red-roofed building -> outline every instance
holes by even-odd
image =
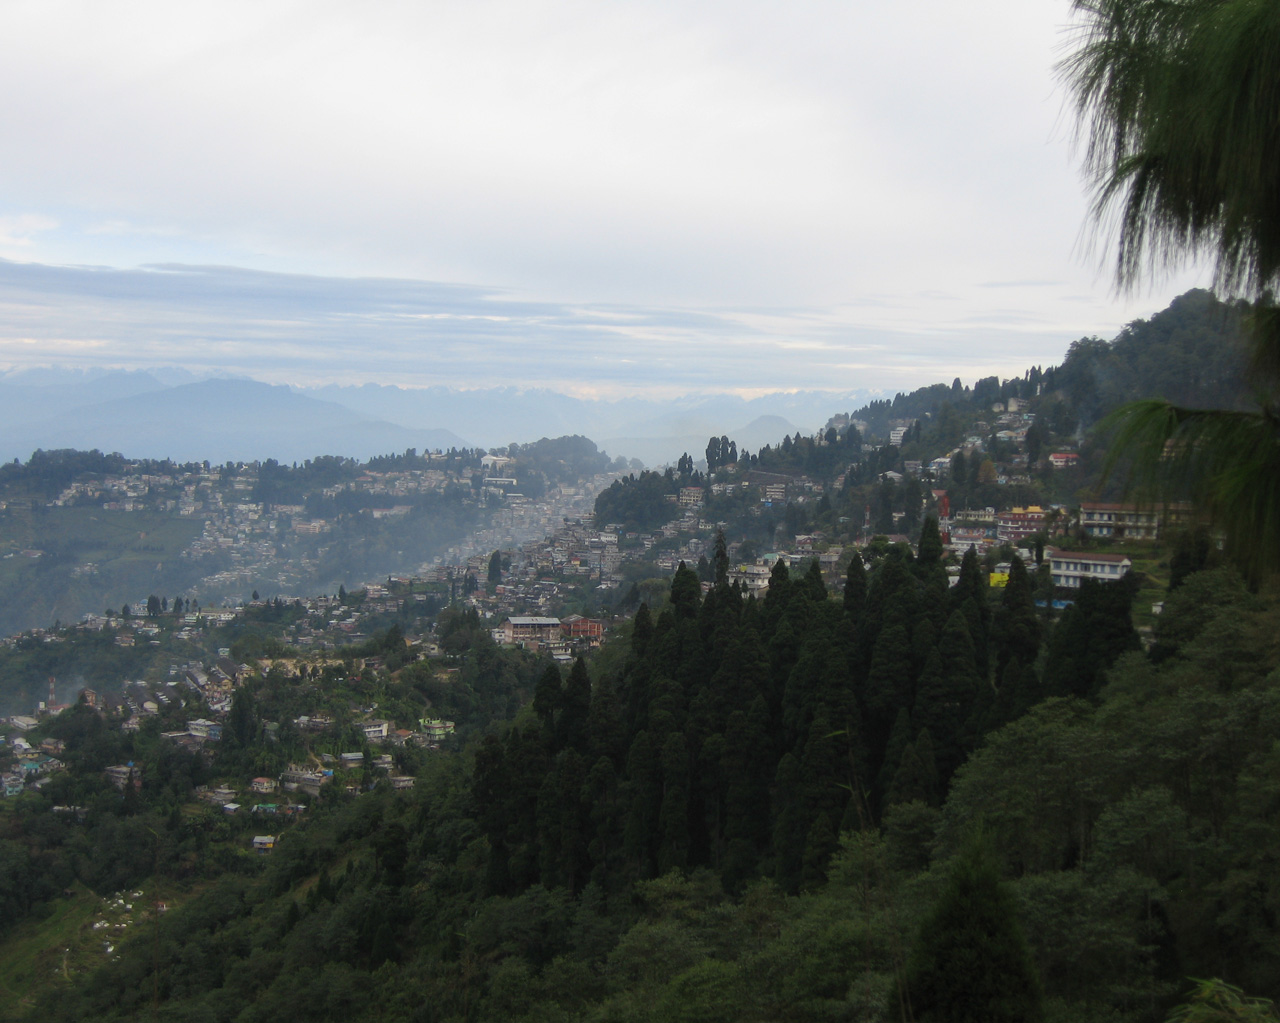
[[[603,639],[605,626],[603,621],[590,619],[576,614],[571,614],[561,620],[560,626],[562,633],[566,639],[572,642],[585,641],[597,646]]]

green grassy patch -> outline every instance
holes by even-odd
[[[1153,604],[1163,601],[1166,597],[1170,576],[1168,561],[1170,551],[1162,545],[1133,543],[1129,545],[1120,545],[1113,549],[1118,553],[1124,553],[1132,562],[1132,571],[1139,573],[1143,582],[1135,596],[1133,607],[1133,617],[1135,628],[1153,627],[1157,617],[1152,611]]]
[[[101,963],[104,957],[91,925],[104,901],[78,883],[72,890],[73,894],[56,900],[43,917],[23,920],[0,945],[0,1009],[6,1017],[19,1015],[27,1009],[36,995],[48,990],[51,985],[64,985],[80,973]]]
[[[67,895],[54,901],[43,915],[23,920],[0,945],[0,1019],[16,1018],[26,1012],[38,998],[54,988],[73,983],[80,976],[109,962],[127,940],[151,934],[157,900],[173,908],[176,890],[161,883],[101,898],[77,881]],[[202,890],[200,884],[180,895],[183,901]]]

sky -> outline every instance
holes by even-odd
[[[1067,0],[734,3],[414,2],[80,3],[12,0],[0,6],[0,138],[0,371],[39,366],[173,366],[290,384],[369,383],[542,386],[593,397],[812,389],[891,391],[1054,364],[1079,336],[1109,336],[1210,276],[1194,267],[1125,297],[1113,292],[1106,238],[1089,245],[1087,197],[1071,144],[1074,118],[1053,69],[1071,40]]]

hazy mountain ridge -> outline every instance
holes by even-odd
[[[130,456],[214,461],[275,459],[294,461],[327,454],[364,458],[380,453],[468,446],[468,441],[447,429],[413,429],[367,416],[344,406],[253,380],[216,378],[167,387],[148,373],[111,373],[59,387],[51,383],[24,386],[20,377],[0,381],[0,457],[25,459],[36,449],[78,448],[128,452]]]
[[[650,465],[674,461],[685,451],[698,458],[710,436],[728,434],[743,448],[778,442],[784,432],[813,432],[835,412],[852,410],[874,396],[871,392],[839,392],[833,391],[777,392],[749,399],[729,394],[691,395],[670,399],[626,398],[613,400],[580,398],[544,389],[499,388],[464,391],[441,387],[418,389],[368,384],[357,387],[330,386],[302,391],[410,427],[442,423],[487,449],[572,432],[592,437],[610,455],[637,458]],[[756,423],[764,417],[777,417],[775,422]],[[741,424],[740,428],[726,430],[727,424]]]
[[[812,432],[833,413],[857,407],[871,396],[870,392],[779,392],[749,399],[727,394],[669,399],[628,398],[613,400],[580,398],[545,389],[500,387],[463,391],[445,387],[407,388],[391,385],[288,387],[242,378],[191,379],[190,375],[165,369],[97,372],[54,368],[27,371],[0,378],[0,459],[25,459],[37,448],[117,449],[132,456],[186,460],[300,460],[327,453],[362,459],[391,452],[473,446],[492,448],[570,434],[591,436],[611,455],[638,458],[650,465],[675,461],[684,451],[699,456],[709,436],[728,433],[743,449],[777,442],[783,433]]]

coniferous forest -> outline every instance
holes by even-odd
[[[1164,1020],[1198,977],[1219,977],[1256,995],[1280,995],[1280,947],[1275,943],[1280,839],[1280,609],[1224,567],[1191,574],[1170,594],[1151,649],[1143,651],[1129,621],[1129,592],[1118,585],[1089,587],[1058,621],[1046,620],[1016,559],[1006,588],[991,590],[972,556],[949,588],[931,522],[917,553],[890,546],[874,565],[853,559],[842,594],[829,593],[817,572],[792,575],[780,564],[762,601],[728,584],[723,549],[709,587],[681,567],[662,606],[647,608],[591,662],[512,672],[486,651],[479,631],[469,656],[493,665],[494,719],[458,753],[430,757],[410,792],[331,793],[266,856],[239,855],[198,866],[177,782],[94,804],[95,821],[59,824],[29,795],[4,840],[12,918],[41,913],[38,884],[85,826],[145,824],[154,842],[140,871],[189,878],[185,892],[93,973],[63,979],[21,1011],[29,1019],[318,1020]],[[509,703],[524,704],[513,720],[498,720]]]

